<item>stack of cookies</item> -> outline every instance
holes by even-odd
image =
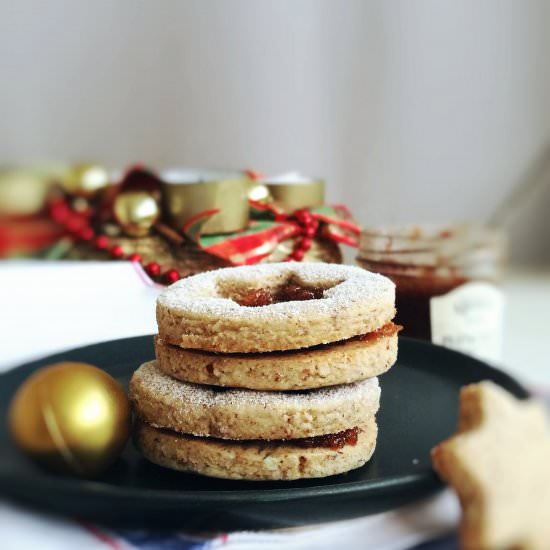
[[[177,470],[230,479],[270,480],[322,477],[341,473],[364,465],[374,453],[377,435],[375,415],[379,406],[380,390],[377,377],[395,364],[398,327],[391,322],[395,314],[395,287],[389,279],[356,267],[327,264],[284,263],[221,269],[184,279],[167,288],[157,300],[156,360],[144,364],[133,374],[129,394],[137,417],[133,439],[145,457],[156,464]]]

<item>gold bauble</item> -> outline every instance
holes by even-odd
[[[34,215],[40,212],[46,204],[48,194],[52,187],[54,182],[58,180],[65,171],[67,167],[51,164],[53,165],[33,165],[26,167],[10,167],[0,166],[0,216],[17,216]]]
[[[160,213],[160,209],[158,203],[150,193],[143,191],[130,191],[123,192],[116,196],[113,206],[113,213],[118,223],[126,234],[133,237],[141,237],[148,234],[153,224],[158,220]]]
[[[101,166],[93,164],[78,164],[70,167],[61,179],[60,183],[66,192],[72,195],[77,195],[87,197],[92,197],[98,191],[109,185],[110,181],[110,177],[108,171]]]
[[[84,363],[64,362],[46,367],[31,375],[18,389],[10,405],[9,424],[12,437],[19,448],[37,462],[53,470],[84,476],[94,476],[101,473],[114,463],[122,451],[129,437],[131,425],[131,413],[127,398],[122,388],[110,375],[96,367]]]

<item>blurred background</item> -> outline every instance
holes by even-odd
[[[550,201],[550,57],[550,4],[542,0],[419,0],[415,1],[357,0],[200,1],[100,0],[75,2],[70,0],[1,0],[0,5],[0,65],[3,71],[0,92],[0,164],[5,166],[44,161],[92,159],[115,169],[137,162],[156,167],[191,165],[256,169],[269,174],[295,169],[326,178],[328,199],[349,204],[357,220],[364,224],[472,219],[486,222],[498,214],[510,231],[512,261],[538,265],[550,262],[550,219],[546,212]],[[500,208],[515,188],[519,189],[507,206]]]

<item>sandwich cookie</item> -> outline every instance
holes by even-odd
[[[222,389],[218,387],[198,385],[175,380],[160,371],[153,360],[142,365],[134,374],[130,383],[130,398],[135,413],[144,421],[154,427],[165,428],[180,433],[234,440],[288,440],[337,433],[360,426],[375,416],[379,406],[380,390],[377,378],[372,378],[357,383],[301,392],[266,392],[238,389]]]
[[[202,384],[260,390],[300,390],[352,383],[383,374],[395,363],[397,356],[397,335],[401,327],[390,323],[376,331],[332,344],[327,344],[301,350],[280,352],[237,354],[223,354],[181,348],[167,343],[158,336],[155,340],[155,348],[158,368],[165,373],[179,380]]]
[[[292,262],[228,268],[203,273],[177,282],[166,289],[157,300],[157,320],[160,337],[164,342],[186,348],[225,353],[248,353],[293,350],[337,342],[378,330],[392,320],[395,314],[395,286],[388,278],[357,267],[322,263],[296,264]]]
[[[155,428],[143,422],[138,422],[134,430],[134,442],[145,458],[158,465],[183,472],[196,473],[218,478],[256,480],[292,480],[306,478],[317,478],[339,474],[363,466],[371,457],[375,448],[377,433],[377,427],[374,419],[370,419],[343,439],[334,443],[327,441],[296,440],[280,442],[250,441],[231,441],[191,436]]]

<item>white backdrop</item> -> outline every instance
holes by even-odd
[[[349,203],[362,223],[382,223],[457,218],[487,218],[508,191],[527,172],[550,141],[550,32],[550,3],[540,0],[209,0],[0,0],[0,163],[24,162],[34,159],[96,159],[115,167],[138,160],[155,166],[196,165],[251,167],[270,173],[296,169],[328,178],[330,199]],[[550,259],[546,205],[550,200],[549,187],[528,199],[512,223],[515,252],[517,259]]]

